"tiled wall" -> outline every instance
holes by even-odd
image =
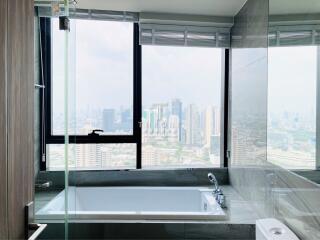
[[[201,168],[197,169],[187,169],[165,170],[149,170],[111,171],[92,171],[69,171],[69,186],[199,186],[210,185],[207,175],[210,171],[214,174],[221,185],[229,185],[228,168],[216,168],[212,169],[208,168]],[[64,171],[48,171],[38,173],[38,180],[41,182],[51,181],[52,183],[51,189],[63,189],[65,185],[64,178]]]
[[[261,218],[274,217],[284,221],[301,239],[320,239],[320,190],[319,186],[293,173],[273,165],[267,162],[267,114],[268,84],[268,30],[269,0],[249,0],[235,18],[235,24],[232,31],[231,70],[231,123],[230,140],[231,158],[229,164],[229,174],[231,183],[242,196],[251,203]]]

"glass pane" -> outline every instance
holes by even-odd
[[[133,110],[132,106],[133,100],[133,23],[86,20],[72,20],[76,22],[76,39],[75,43],[76,53],[76,85],[75,93],[76,109],[75,116],[76,128],[69,134],[86,135],[94,129],[100,129],[104,130],[104,134],[111,135],[131,135],[133,132]],[[56,60],[56,51],[62,43],[60,40],[60,33],[53,30],[53,72],[52,93],[53,111],[52,122],[54,135],[60,134],[62,126],[61,113],[62,110],[61,95],[59,80],[60,74],[59,68],[60,63]],[[53,24],[59,24],[55,20]],[[73,124],[71,120],[69,124]]]
[[[43,174],[38,168],[35,172],[35,194],[34,198],[35,208],[35,218],[37,222],[46,222],[51,220],[47,211],[50,205],[50,201],[54,199],[60,192],[64,188],[67,192],[68,184],[68,173],[67,164],[68,158],[65,152],[64,146],[59,153],[59,169],[61,174],[59,174],[52,178],[46,173]],[[59,69],[57,77],[57,81],[59,86],[59,101],[60,105],[59,120],[59,134],[66,136],[68,135],[68,131],[65,127],[68,120],[66,105],[67,107],[69,100],[66,95],[66,87],[70,82],[70,69],[68,66],[70,63],[72,49],[69,44],[72,42],[72,33],[65,31],[59,31],[58,24],[52,25],[52,29],[59,33],[59,40],[60,42],[59,46],[55,46],[55,57],[56,61],[52,67],[56,69]],[[58,239],[67,239],[68,235],[68,218],[67,214],[68,210],[68,205],[66,204],[67,198],[63,198],[60,205],[55,205],[50,208],[50,211],[60,211],[62,214],[54,220],[56,223],[61,224],[59,231],[54,237]],[[37,133],[44,122],[39,121],[44,121],[44,118],[40,118],[40,109],[34,113],[37,126],[35,128]],[[39,65],[35,65],[40,69],[41,59],[41,55],[39,51],[40,46],[36,45],[35,57],[39,59]],[[41,32],[40,33],[38,27],[40,23],[37,22],[35,32],[35,39],[39,39]],[[38,103],[40,96],[35,96],[35,106],[40,106],[44,112],[44,105]],[[34,79],[38,84],[37,79],[41,74],[36,74]],[[40,135],[38,141],[35,142],[35,146],[40,143]],[[45,145],[41,151],[46,152]],[[35,157],[37,157],[39,152],[35,151]],[[41,53],[47,55],[49,51]],[[41,162],[44,156],[41,153]],[[49,19],[46,24],[50,24]],[[34,42],[38,45],[38,40]],[[36,94],[41,93],[36,90]],[[44,83],[40,82],[38,83],[43,84]]]
[[[143,68],[142,79],[143,114],[142,145],[142,164],[144,168],[161,167],[172,167],[176,168],[183,167],[205,167],[220,166],[220,109],[221,87],[221,49],[153,46],[143,46],[142,64]]]
[[[65,141],[59,155],[60,173],[51,178],[48,174],[38,174],[36,181],[35,198],[35,217],[41,222],[52,221],[48,213],[53,212],[57,212],[62,213],[53,220],[59,225],[59,231],[56,231],[55,238],[60,239],[69,239],[68,226],[69,208],[68,193],[63,198],[60,194],[61,201],[57,204],[52,205],[52,200],[58,197],[62,188],[67,193],[69,185],[68,162],[71,161],[70,156],[70,150],[68,143],[68,136],[72,127],[70,119],[70,115],[72,115],[72,104],[73,94],[72,87],[75,81],[74,76],[74,40],[75,38],[73,24],[70,27],[71,31],[63,30],[59,30],[58,18],[52,21],[48,19],[47,24],[51,24],[52,34],[54,31],[58,37],[53,41],[52,49],[54,50],[52,55],[53,59],[51,64],[52,70],[56,72],[54,76],[54,83],[52,86],[57,94],[56,98],[59,105],[58,109],[56,103],[51,111],[57,112],[58,134],[64,136]],[[65,0],[63,5],[56,1],[52,1],[51,6],[55,17],[62,16],[67,17],[69,14],[69,2]],[[45,49],[42,56],[50,53],[50,49]],[[40,58],[41,61],[47,58]],[[39,34],[43,34],[42,30]]]
[[[269,107],[268,134],[268,160],[273,163],[288,169],[315,169],[315,163],[316,120],[316,90],[317,68],[317,47],[309,46],[302,46],[300,47],[287,47],[269,48],[269,90],[268,103]]]
[[[51,42],[52,48],[52,62],[51,66],[52,72],[52,113],[53,117],[52,118],[52,122],[53,134],[58,135],[64,135],[65,127],[64,111],[65,111],[64,107],[65,95],[65,58],[64,60],[66,48],[65,39],[65,31],[59,30],[59,20],[56,18],[51,19],[52,24],[51,29],[52,27],[52,38]]]
[[[131,169],[136,167],[136,144],[69,144],[69,170],[98,170],[121,169]],[[64,167],[64,144],[51,144],[47,146],[47,162],[48,170],[62,170]]]

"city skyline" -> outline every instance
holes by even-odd
[[[176,98],[164,103],[156,103],[148,107],[143,107],[142,126],[142,163],[144,167],[160,167],[164,165],[169,166],[182,167],[187,165],[192,166],[208,166],[211,164],[218,166],[220,163],[220,108],[216,106],[207,106],[200,108],[193,104],[185,106],[183,102]],[[135,151],[133,148],[125,153],[120,153],[115,147],[111,148],[106,144],[80,144],[75,147],[74,154],[70,156],[72,166],[80,168],[88,168],[111,167],[130,168],[134,167]],[[126,123],[132,114],[132,109],[122,108],[121,110],[111,109],[100,109],[100,118],[95,118],[95,126],[85,115],[78,118],[85,121],[78,122],[77,133],[86,135],[93,129],[107,127],[105,134],[109,133],[114,134],[132,134],[132,128],[126,131],[124,131],[123,119]],[[63,158],[63,149],[57,150],[56,147],[56,152],[52,154],[49,166],[58,166]],[[117,155],[121,155],[124,159],[118,159]],[[63,131],[63,124],[61,121],[60,128]],[[112,163],[113,157],[116,163]]]

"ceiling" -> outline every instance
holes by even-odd
[[[320,0],[269,0],[269,6],[270,10],[269,10],[271,15],[277,15],[296,14],[320,13]]]
[[[205,15],[214,16],[233,16],[237,14],[247,0],[77,0],[78,4],[77,3],[77,8],[110,10],[121,11],[144,12],[174,13],[183,14]]]

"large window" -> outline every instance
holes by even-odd
[[[316,160],[315,156],[316,148],[316,91],[317,69],[317,47],[309,46],[298,46],[294,47],[275,47],[269,48],[269,70],[268,117],[268,161],[288,169],[314,169],[316,166]]]
[[[147,168],[158,167],[199,167],[220,166],[220,130],[221,68],[222,50],[211,48],[183,47],[144,46],[142,50],[142,85],[143,113],[142,118],[143,122],[142,135],[142,166]]]
[[[133,107],[135,101],[134,52],[134,24],[127,22],[84,20],[72,20],[70,38],[74,61],[74,67],[69,67],[68,72],[74,71],[71,76],[75,79],[69,98],[69,119],[70,149],[69,166],[73,169],[124,169],[136,168],[138,136],[137,131],[137,114]],[[42,42],[50,43],[51,47],[51,57],[46,62],[47,69],[46,88],[46,138],[47,143],[46,150],[46,165],[42,169],[56,170],[64,167],[64,150],[63,146],[64,138],[64,53],[64,32],[59,30],[59,19],[42,19],[42,29],[46,28],[47,33],[42,36],[51,36]],[[89,135],[96,129],[101,130],[94,135]],[[44,54],[49,54],[44,50]]]
[[[74,68],[67,71],[74,71],[74,92],[69,97],[75,102],[70,107],[72,111],[69,116],[70,168],[75,170],[102,169],[169,168],[221,167],[220,153],[221,99],[221,83],[224,79],[222,58],[226,52],[221,48],[152,46],[139,46],[139,27],[137,23],[111,21],[72,19],[71,40],[74,53]],[[64,34],[59,28],[58,19],[41,18],[42,55],[44,59],[45,105],[45,128],[46,162],[41,161],[41,170],[55,170],[64,169],[64,58],[63,54]],[[93,134],[93,130],[102,130]],[[50,45],[51,51],[47,50]]]
[[[94,129],[102,129],[105,135],[133,135],[133,24],[129,23],[85,20],[76,20],[75,30],[75,75],[76,81],[75,88],[75,95],[70,97],[75,99],[75,126],[74,130],[76,135],[87,135]],[[52,105],[53,109],[52,122],[52,132],[54,135],[63,133],[63,92],[64,82],[63,66],[64,62],[62,58],[64,39],[64,32],[59,30],[58,24],[58,20],[54,20],[52,28],[52,51],[53,55],[52,60]]]

